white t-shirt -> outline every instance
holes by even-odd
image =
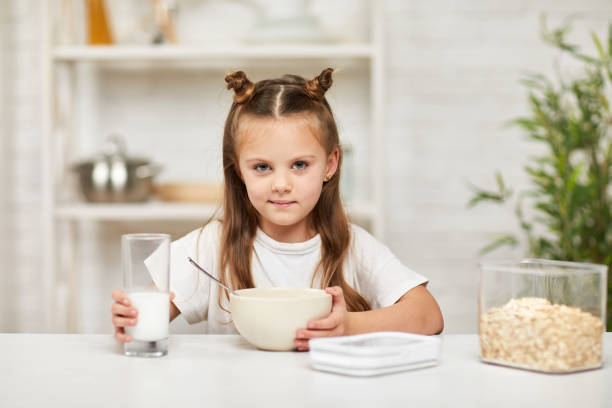
[[[188,257],[192,258],[208,272],[218,277],[219,253],[221,226],[220,221],[214,221],[205,226],[201,234],[198,250],[196,246],[200,228],[171,243],[170,270],[170,288],[176,295],[173,302],[190,325],[207,319],[209,333],[237,333],[229,314],[217,306],[219,287],[189,262]],[[406,267],[391,253],[389,249],[360,227],[351,224],[351,245],[343,267],[344,280],[366,299],[374,309],[392,305],[409,290],[429,280]],[[321,242],[319,234],[307,241],[298,243],[284,243],[275,241],[259,228],[255,236],[251,270],[255,287],[311,287],[312,276],[321,256]],[[222,294],[222,306],[229,311],[229,301]],[[319,288],[319,281],[315,280],[313,287]],[[152,272],[160,269],[149,267]],[[158,276],[153,276],[154,281],[158,281]],[[155,262],[154,255],[149,262]]]

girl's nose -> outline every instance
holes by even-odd
[[[274,180],[273,188],[273,192],[282,193],[287,193],[291,191],[291,186],[287,177],[283,174],[277,174]]]
[[[291,192],[291,187],[286,183],[276,183],[274,187],[273,188],[273,192],[282,193],[287,193]]]

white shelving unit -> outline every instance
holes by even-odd
[[[205,47],[173,45],[149,46],[98,46],[94,47],[82,46],[65,46],[54,48],[52,57],[55,61],[74,62],[97,61],[132,61],[155,60],[184,61],[208,59],[242,58],[255,59],[310,59],[345,58],[368,59],[373,58],[377,50],[372,44],[350,44],[348,45],[302,45],[298,46],[276,45],[233,46],[229,47],[217,46]]]
[[[383,42],[383,2],[370,0],[371,14],[370,43],[310,45],[250,45],[225,47],[221,45],[209,46],[166,45],[160,46],[131,46],[123,45],[103,46],[69,45],[56,46],[53,37],[53,8],[61,2],[45,0],[42,25],[43,41],[42,63],[43,105],[43,142],[41,148],[43,177],[44,272],[48,310],[46,320],[49,331],[73,331],[77,329],[79,272],[75,263],[78,223],[84,221],[106,222],[111,221],[202,220],[213,214],[217,206],[155,202],[140,204],[95,204],[65,201],[61,181],[67,164],[64,159],[69,156],[75,131],[64,117],[74,111],[77,97],[74,78],[76,65],[83,63],[114,63],[133,62],[146,64],[154,62],[219,64],[228,59],[259,62],[283,60],[297,65],[305,61],[340,62],[354,61],[365,66],[370,93],[369,168],[369,200],[365,203],[356,202],[347,207],[348,213],[353,217],[367,221],[373,234],[382,239],[384,235],[383,196],[383,89],[384,85]]]

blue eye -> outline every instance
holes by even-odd
[[[254,165],[254,169],[258,172],[263,172],[269,170],[270,168],[267,164],[261,163]]]
[[[292,167],[297,170],[304,170],[308,165],[308,163],[304,161],[298,161],[294,163]]]

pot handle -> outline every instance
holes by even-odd
[[[135,174],[137,178],[141,178],[154,177],[158,175],[163,169],[163,166],[155,164],[146,164],[144,165],[138,166],[135,170]]]

